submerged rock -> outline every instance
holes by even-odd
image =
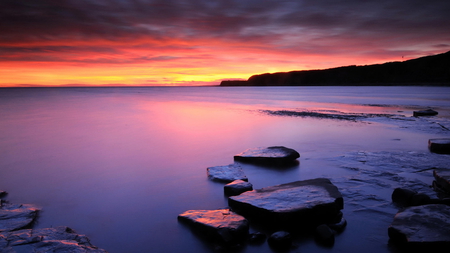
[[[224,186],[224,193],[227,195],[231,196],[238,195],[244,192],[253,190],[253,186],[251,183],[241,180],[236,180]]]
[[[428,147],[431,152],[441,154],[450,154],[450,138],[442,138],[438,139],[429,139],[428,143]]]
[[[234,160],[238,161],[256,163],[282,163],[280,164],[289,163],[294,161],[301,156],[297,151],[292,149],[281,146],[273,146],[271,147],[260,147],[256,148],[248,149],[241,153],[234,156]]]
[[[31,224],[35,219],[39,210],[39,209],[32,205],[26,204],[18,204],[2,203],[0,210],[0,232],[10,231],[20,229],[25,227]]]
[[[283,231],[279,231],[270,235],[269,239],[268,237],[268,242],[269,246],[277,250],[285,250],[289,249],[292,245],[292,237],[289,232]]]
[[[269,225],[287,227],[309,225],[315,225],[332,222],[343,208],[343,199],[341,194],[337,188],[326,178],[313,179],[272,186],[243,193],[237,196],[233,196],[229,198],[229,206],[234,210],[247,216],[256,218]]]
[[[232,164],[223,166],[208,167],[207,169],[207,173],[208,177],[212,180],[227,182],[231,182],[237,180],[239,180],[248,181],[248,180],[244,172],[241,167],[237,164]]]
[[[247,239],[249,231],[249,223],[245,218],[227,209],[221,209],[217,210],[190,210],[183,213],[178,216],[179,219],[188,222],[193,228],[202,232],[206,236],[211,237],[225,243],[232,243],[242,241]]]
[[[388,229],[388,233],[391,240],[396,243],[421,244],[431,245],[436,244],[450,244],[450,206],[439,204],[431,204],[429,205],[425,205],[413,207],[409,207],[397,213],[391,225]]]
[[[426,109],[428,110],[414,111],[413,110],[413,115],[414,117],[421,116],[433,116],[438,115],[438,112],[434,110],[430,109]]]
[[[91,244],[88,238],[84,235],[77,234],[73,229],[64,226],[60,226],[62,227],[34,229],[26,229],[4,233],[0,234],[8,242],[3,248],[9,252],[15,252],[13,247],[16,246],[26,247],[27,252],[61,252],[86,253],[90,252],[95,253],[103,253],[107,251],[99,249]]]
[[[317,242],[323,245],[327,246],[331,246],[334,244],[335,240],[335,234],[333,230],[328,226],[324,224],[323,224],[316,227],[315,232],[315,238]]]

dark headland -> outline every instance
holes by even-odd
[[[425,85],[450,86],[450,51],[445,53],[413,59],[401,62],[391,62],[380,64],[358,66],[354,65],[320,70],[311,70],[269,73],[254,75],[247,80],[226,80],[221,82],[220,86],[341,86],[352,86],[401,85]]]

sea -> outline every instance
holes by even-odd
[[[389,241],[387,230],[400,207],[390,201],[394,188],[404,187],[436,197],[431,185],[433,180],[432,167],[450,168],[450,156],[430,153],[427,146],[429,138],[450,138],[450,87],[410,86],[332,87],[140,87],[0,88],[0,189],[9,192],[4,200],[19,204],[33,204],[41,209],[34,228],[67,226],[90,238],[92,244],[111,253],[140,252],[274,252],[267,243],[247,244],[228,250],[208,240],[177,219],[178,215],[188,210],[215,210],[229,207],[222,183],[210,180],[205,170],[209,167],[232,164],[234,155],[254,147],[284,146],[300,152],[299,163],[283,168],[261,165],[241,164],[254,189],[301,180],[323,177],[328,178],[338,187],[344,198],[343,214],[348,224],[344,231],[338,234],[332,247],[321,246],[309,235],[295,235],[293,247],[287,252],[402,252]],[[440,114],[430,117],[413,117],[413,111],[432,109]],[[250,232],[260,231],[269,235],[274,232],[260,224],[251,224]],[[26,251],[26,246],[16,246],[16,250]]]

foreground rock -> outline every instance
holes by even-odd
[[[433,183],[434,188],[444,192],[447,194],[450,194],[450,170],[442,170],[436,169],[434,170],[433,171],[433,175],[435,179]]]
[[[39,210],[34,206],[32,205],[18,204],[2,203],[0,210],[0,232],[11,231],[23,228],[31,224],[35,219]]]
[[[438,112],[431,109],[426,109],[428,110],[414,111],[413,110],[413,115],[414,117],[423,116],[433,116],[438,115]]]
[[[236,180],[239,180],[248,181],[248,180],[244,172],[241,167],[237,164],[232,164],[223,166],[208,167],[207,169],[207,173],[208,177],[212,180],[227,182],[232,182]]]
[[[254,148],[246,150],[243,152],[234,156],[234,160],[238,161],[256,163],[278,163],[283,164],[292,162],[299,158],[300,154],[296,151],[292,149],[281,146],[274,146],[272,147],[266,147],[268,148],[262,147]]]
[[[179,220],[185,221],[201,232],[206,236],[223,243],[235,243],[247,239],[249,231],[249,223],[245,218],[227,209],[220,209],[218,210],[190,210],[183,213],[178,216]]]
[[[334,222],[343,207],[343,199],[341,194],[337,188],[327,178],[319,178],[310,180],[298,181],[264,188],[246,192],[229,198],[229,206],[234,210],[246,216],[256,218],[269,225],[288,227],[304,227],[304,225],[315,225]]]
[[[236,180],[224,186],[224,193],[229,196],[233,196],[238,195],[244,192],[253,190],[253,186],[251,183],[241,180]]]
[[[392,224],[388,229],[388,233],[391,240],[396,243],[433,246],[434,243],[439,245],[446,244],[450,244],[450,206],[439,204],[426,205],[413,207],[409,207],[397,213]]]
[[[438,139],[429,139],[428,143],[428,147],[431,152],[441,154],[450,154],[450,138],[442,138]]]
[[[86,253],[90,252],[95,253],[102,253],[107,251],[99,249],[91,244],[88,238],[84,235],[77,234],[75,231],[67,227],[61,226],[62,227],[35,229],[26,229],[9,232],[0,233],[0,246],[1,252],[16,252],[13,247],[19,247],[20,245],[21,252],[59,252]]]

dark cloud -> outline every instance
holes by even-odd
[[[11,48],[14,44],[32,42],[45,42],[62,40],[66,43],[81,41],[104,41],[123,42],[141,40],[148,40],[165,42],[176,39],[189,40],[212,38],[223,41],[258,42],[274,50],[296,50],[300,52],[311,50],[315,52],[335,52],[344,50],[346,45],[351,45],[354,49],[375,47],[374,51],[379,50],[397,50],[403,46],[406,49],[415,45],[442,45],[450,41],[450,2],[439,0],[386,0],[368,1],[346,0],[337,1],[327,0],[318,1],[314,0],[219,0],[215,1],[199,0],[59,0],[1,0],[0,5],[0,45],[10,45],[9,52],[51,50],[51,48]],[[111,49],[92,48],[88,50],[105,52]],[[53,50],[64,51],[62,47]]]

